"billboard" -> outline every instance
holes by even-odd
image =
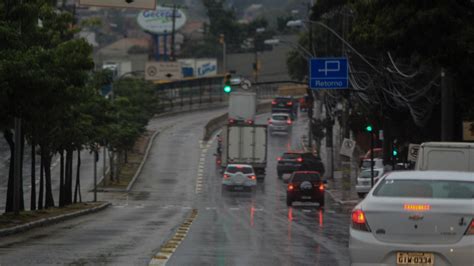
[[[209,58],[211,59],[196,59],[195,68],[195,73],[196,77],[201,77],[217,75],[217,60],[215,59]]]
[[[147,62],[145,68],[145,80],[177,80],[183,78],[182,74],[181,65],[177,62]]]
[[[155,10],[156,8],[156,0],[134,0],[130,3],[128,3],[124,0],[120,1],[121,0],[79,0],[79,5],[82,6],[95,6],[99,7],[120,8],[125,8],[144,9]]]
[[[162,34],[166,32],[170,33],[172,32],[173,18],[173,8],[169,7],[157,6],[156,10],[147,10],[140,12],[137,18],[137,22],[142,29],[148,32],[158,34]],[[176,8],[175,17],[175,30],[177,30],[184,26],[186,22],[186,16],[182,10]]]

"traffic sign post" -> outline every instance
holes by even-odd
[[[348,70],[348,62],[347,58],[312,58],[310,62],[309,71],[310,76],[309,83],[310,88],[315,90],[322,89],[346,89],[349,87]]]

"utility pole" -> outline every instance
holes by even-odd
[[[312,131],[313,123],[313,119],[314,97],[313,92],[310,88],[309,91],[308,96],[310,97],[311,101],[310,105],[308,109],[309,128],[308,133],[308,146],[309,146],[312,152],[313,148],[313,136]],[[313,38],[313,36],[312,23],[308,23],[308,27],[309,33],[308,31],[309,43],[309,49],[310,53],[314,55]],[[310,21],[311,19],[311,9],[313,5],[313,1],[311,0],[312,1],[308,3],[308,11],[307,16],[308,16],[307,20]]]
[[[453,125],[452,121],[453,117],[453,92],[447,76],[446,69],[442,68],[441,71],[441,94],[442,92],[441,99],[441,141],[453,141]]]
[[[227,73],[226,72],[227,65],[226,52],[226,45],[225,36],[224,34],[220,34],[219,41],[222,46],[223,50],[223,56],[222,54],[223,61],[223,65],[222,70],[223,68],[223,74]]]
[[[171,41],[171,60],[169,61],[175,61],[175,42],[176,24],[176,11],[177,7],[175,3],[173,6],[172,17],[172,24]]]
[[[20,197],[23,195],[20,195],[20,179],[22,178],[21,173],[21,144],[22,140],[21,127],[22,121],[20,117],[15,117],[14,120],[15,135],[14,158],[14,179],[13,202],[13,210],[16,215],[20,214],[19,213],[20,207]]]

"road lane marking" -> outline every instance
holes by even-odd
[[[196,218],[198,214],[197,209],[193,209],[188,219],[183,222],[176,231],[174,236],[164,244],[160,248],[157,254],[154,255],[148,265],[156,266],[160,265],[165,265],[174,253],[178,247],[182,242],[188,233],[192,224]]]

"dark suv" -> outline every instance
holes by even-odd
[[[293,121],[297,116],[298,108],[298,101],[294,98],[290,96],[281,96],[274,98],[272,101],[272,113],[289,113],[291,116]]]
[[[313,171],[297,171],[292,174],[289,182],[287,188],[287,206],[292,206],[294,201],[307,202],[318,202],[320,207],[324,207],[325,201],[324,202],[325,181],[322,180],[319,172]]]
[[[283,175],[288,173],[290,174],[296,171],[316,171],[323,175],[324,175],[325,169],[320,157],[317,157],[310,152],[295,151],[285,152],[282,156],[278,158],[277,167],[277,174],[280,179]]]

